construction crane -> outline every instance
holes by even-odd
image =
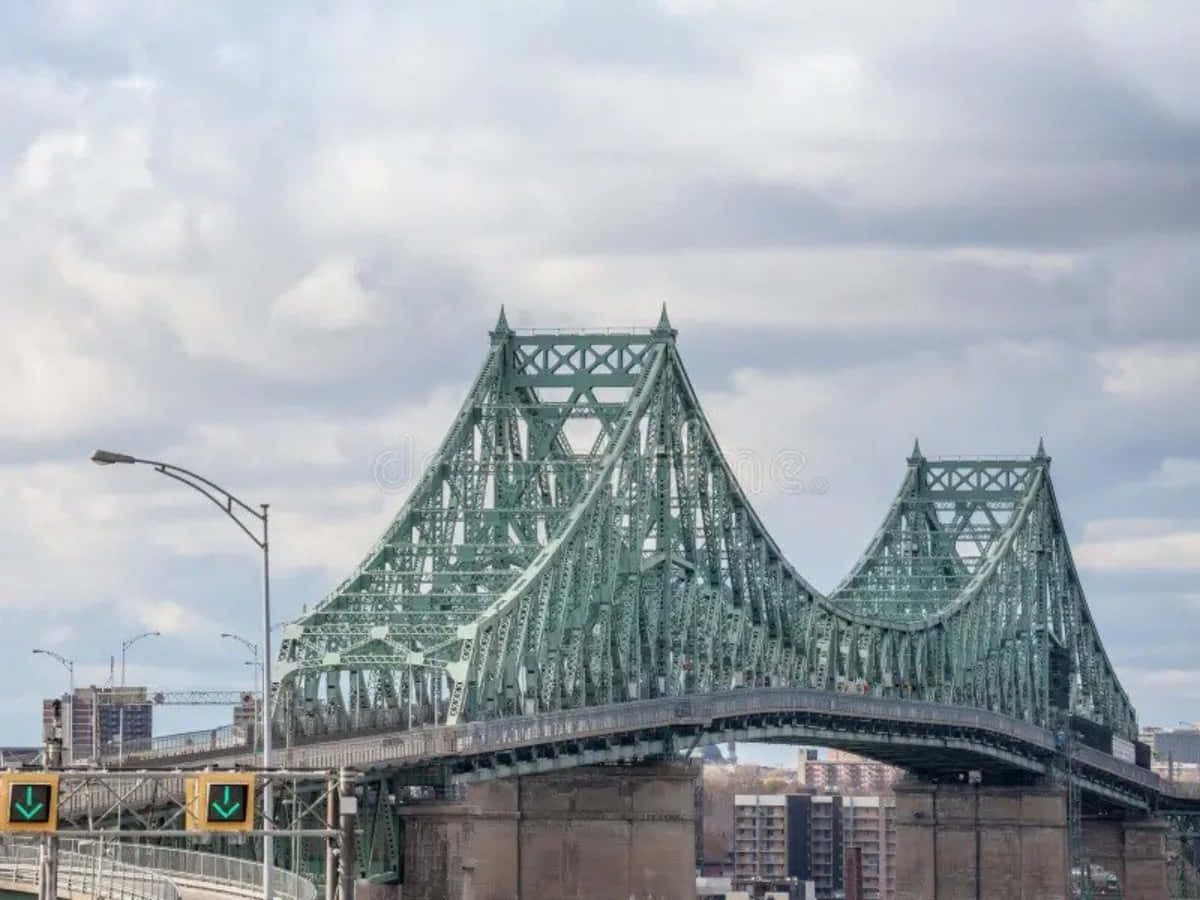
[[[217,690],[153,690],[147,690],[147,697],[154,705],[197,706],[235,706],[257,702],[260,693],[253,691]]]
[[[248,705],[258,701],[260,695],[258,691],[174,689],[145,689],[144,697],[139,687],[136,696],[124,690],[114,690],[96,694],[100,705],[120,705],[148,701],[157,706],[231,706]]]

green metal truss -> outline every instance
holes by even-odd
[[[618,332],[515,332],[501,313],[483,366],[437,454],[401,511],[349,578],[284,633],[275,717],[290,732],[475,720],[754,685],[784,685],[857,690],[983,707],[1047,726],[1057,721],[1053,697],[1069,696],[1070,709],[1134,739],[1136,716],[1103,649],[1074,567],[1042,446],[1027,459],[933,460],[914,447],[900,492],[860,562],[827,598],[790,565],[734,478],[686,374],[665,309],[654,329]]]

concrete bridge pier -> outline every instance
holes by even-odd
[[[934,784],[907,780],[895,785],[897,838],[896,879],[898,900],[1066,900],[1067,859],[1066,796],[1061,790],[1045,787],[1017,787],[961,784]]]
[[[908,779],[895,786],[897,835],[896,874],[897,900],[1063,900],[1069,896],[1067,881],[1068,838],[1065,793],[1057,787],[932,784]],[[1112,873],[1120,884],[1123,900],[1167,900],[1166,823],[1150,820],[1088,819],[1083,820],[1082,840],[1085,856],[1093,867],[1093,885],[1096,890],[1104,889],[1104,873]]]
[[[1166,859],[1166,834],[1168,827],[1165,822],[1151,819],[1124,820],[1084,818],[1082,842],[1085,856],[1090,864],[1116,876],[1121,886],[1123,900],[1165,900],[1168,896],[1168,877]]]
[[[667,763],[635,766],[595,766],[500,780],[469,786],[465,800],[410,805],[399,810],[404,823],[404,900],[458,900],[465,895],[475,900],[629,900],[633,898],[693,898],[695,889],[695,770],[685,765]],[[384,896],[377,889],[362,896]]]

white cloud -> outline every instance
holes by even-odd
[[[13,189],[19,194],[35,194],[49,189],[62,168],[85,159],[90,151],[90,142],[87,134],[76,132],[61,132],[42,135],[28,147],[14,173]]]
[[[369,324],[374,316],[374,297],[363,285],[356,261],[346,256],[325,260],[309,272],[276,299],[272,308],[272,319],[285,325],[303,328],[334,331],[353,330]]]
[[[75,634],[75,630],[72,626],[65,624],[56,624],[43,629],[38,636],[38,642],[41,647],[52,646],[57,646],[65,643],[71,639]]]
[[[1186,343],[1181,345],[1160,345],[1138,346],[1106,351],[1099,357],[1109,372],[1103,385],[1108,392],[1123,398],[1159,401],[1180,396],[1196,396],[1200,389],[1200,344]]]
[[[136,375],[100,347],[84,347],[76,328],[46,316],[4,315],[0,312],[0,322],[7,320],[9,349],[0,355],[0,436],[19,439],[62,438],[102,424],[127,421],[146,411],[150,397]]]
[[[1180,488],[1200,486],[1200,459],[1168,457],[1161,462],[1158,468],[1148,479],[1148,484],[1155,487],[1168,488]]]
[[[1131,518],[1106,520],[1089,524],[1082,542],[1073,548],[1074,558],[1081,567],[1099,572],[1200,573],[1200,529],[1189,523],[1177,523],[1165,520]]]
[[[136,627],[161,632],[164,636],[177,637],[191,637],[199,635],[218,635],[223,627],[221,622],[171,599],[124,595],[119,602],[116,612],[125,621]]]
[[[1180,520],[1159,516],[1120,516],[1092,520],[1086,523],[1082,542],[1102,542],[1130,538],[1153,537],[1179,530],[1185,526]]]
[[[1200,700],[1200,669],[1172,668],[1146,668],[1117,666],[1118,676],[1126,690],[1133,695],[1166,694],[1172,697],[1175,702],[1192,702]]]
[[[496,273],[511,280],[531,302],[552,307],[582,324],[594,319],[597,306],[603,305],[607,320],[624,324],[652,324],[660,301],[666,300],[673,317],[691,326],[786,327],[800,334],[839,332],[933,333],[979,340],[981,322],[987,322],[989,337],[1036,332],[1035,322],[1066,322],[1078,315],[1071,307],[1056,308],[1036,298],[1052,299],[1081,276],[1085,261],[1060,254],[1010,253],[979,250],[906,249],[857,246],[680,250],[641,254],[543,255],[527,259],[520,270]],[[960,285],[974,293],[970,306],[952,289]]]

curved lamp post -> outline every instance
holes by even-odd
[[[221,632],[220,637],[234,640],[243,645],[252,654],[252,659],[245,661],[245,665],[253,667],[252,672],[253,691],[257,693],[261,691],[260,682],[262,664],[259,658],[259,648],[257,644],[237,634],[226,632]],[[261,692],[255,700],[257,713],[257,704],[261,702]]]
[[[126,654],[128,649],[138,641],[150,636],[162,636],[159,631],[151,631],[136,635],[122,642],[121,657],[122,661],[121,672],[121,687],[124,688],[126,684]],[[124,722],[125,718],[124,711],[127,699],[123,694],[118,704],[118,728],[119,752],[118,761],[121,766],[124,762]]]
[[[261,549],[263,557],[263,679],[261,720],[262,735],[262,765],[264,769],[271,767],[270,695],[271,691],[270,597],[268,522],[268,504],[261,504],[258,511],[213,482],[193,472],[168,463],[139,458],[127,454],[97,449],[90,459],[99,465],[122,464],[142,464],[151,466],[157,472],[180,482],[201,493],[216,505]],[[272,832],[274,828],[273,793],[271,780],[266,780],[263,787],[263,900],[271,900],[274,851]],[[261,537],[242,520],[247,514],[261,529]]]
[[[122,642],[122,651],[121,656],[122,660],[121,675],[121,686],[124,687],[126,683],[126,653],[129,648],[138,641],[144,638],[154,636],[161,636],[160,631],[148,631],[150,632],[141,633]]]
[[[42,649],[33,649],[31,653],[46,655],[58,661],[68,670],[69,676],[70,693],[73,697],[74,689],[74,660],[69,659],[53,651]]]
[[[69,703],[66,727],[66,734],[67,746],[73,760],[75,750],[73,741],[74,701],[74,660],[69,659],[53,651],[42,649],[33,649],[31,653],[46,655],[56,660],[68,670],[69,676]]]
[[[258,661],[259,649],[257,644],[237,634],[226,632],[222,632],[219,637],[232,639],[240,643],[250,651],[254,660]]]

